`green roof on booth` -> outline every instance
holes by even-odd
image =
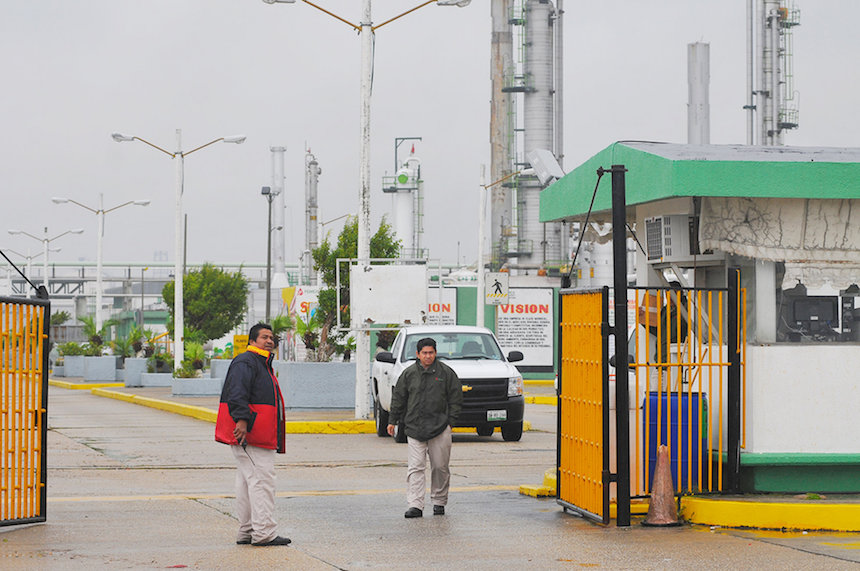
[[[542,191],[540,199],[540,222],[549,222],[582,216],[588,211],[597,178],[596,170],[600,167],[608,169],[613,165],[623,165],[626,169],[626,197],[628,206],[677,197],[706,197],[797,198],[837,199],[860,198],[860,148],[799,147],[727,145],[691,145],[651,142],[621,142],[612,144]],[[600,183],[594,203],[593,213],[611,210],[611,173],[606,173]]]

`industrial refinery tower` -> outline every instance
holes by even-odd
[[[491,69],[492,91],[491,114],[491,182],[531,167],[527,158],[535,150],[549,151],[560,166],[563,160],[562,137],[562,0],[491,0],[492,34]],[[512,176],[509,183],[492,186],[490,225],[491,253],[490,260],[482,260],[480,265],[489,263],[492,268],[507,267],[516,272],[532,274],[545,269],[551,276],[568,263],[567,230],[559,223],[543,224],[539,222],[539,196],[543,186],[536,176]]]

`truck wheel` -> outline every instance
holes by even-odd
[[[405,426],[402,422],[395,426],[395,433],[394,438],[396,443],[407,443],[407,436],[405,430]]]
[[[501,426],[501,430],[502,436],[504,441],[518,441],[521,439],[523,430],[523,423],[521,422],[515,423],[505,424]]]
[[[388,412],[382,409],[377,399],[374,399],[374,407],[376,428],[376,432],[379,437],[388,437],[389,435],[387,431],[388,420],[389,416]]]
[[[485,424],[484,425],[480,425],[476,427],[476,431],[478,436],[491,436],[494,432],[494,426]]]

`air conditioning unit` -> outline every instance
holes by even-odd
[[[691,218],[687,215],[669,215],[645,218],[647,250],[647,256],[649,263],[668,262],[687,260],[691,258]]]

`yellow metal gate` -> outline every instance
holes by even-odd
[[[50,306],[48,300],[0,299],[0,525],[8,525],[46,521],[46,469],[48,356],[47,355]]]
[[[608,287],[598,291],[585,291],[561,292],[559,323],[559,394],[557,464],[557,500],[564,508],[603,523],[609,523],[609,512],[608,373],[607,355]]]

